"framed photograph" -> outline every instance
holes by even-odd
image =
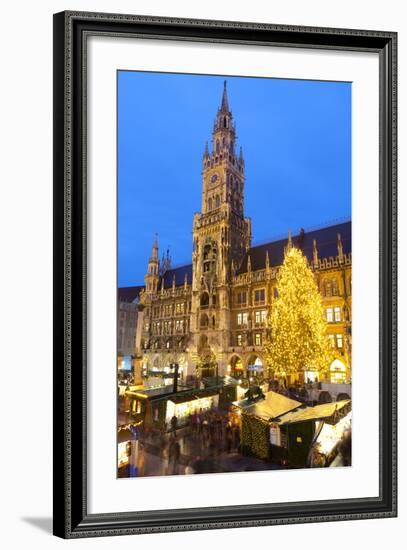
[[[390,517],[397,514],[396,378],[396,33],[93,13],[65,12],[54,15],[54,535],[66,538]]]

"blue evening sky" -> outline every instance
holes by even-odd
[[[294,233],[301,227],[307,228],[351,216],[351,83],[135,72],[118,71],[118,286],[142,285],[155,232],[158,236],[160,254],[169,247],[174,266],[191,262],[193,213],[201,210],[201,184],[202,158],[206,139],[210,143],[215,115],[220,104],[224,78],[227,82],[229,104],[237,129],[237,146],[242,145],[245,161],[245,215],[252,218],[253,243],[267,241],[287,233],[289,227]]]

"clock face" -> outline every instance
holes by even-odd
[[[218,175],[217,174],[213,174],[211,178],[211,182],[212,184],[216,183],[217,179],[218,179]]]

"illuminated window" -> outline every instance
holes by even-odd
[[[335,336],[333,334],[329,334],[328,336],[329,342],[332,348],[335,348]]]
[[[256,311],[255,314],[255,323],[258,324],[263,324],[266,322],[267,316],[267,312],[266,310],[262,310],[260,311]]]
[[[341,308],[339,307],[335,307],[334,310],[334,318],[335,322],[340,322],[341,320]]]
[[[334,296],[338,296],[339,294],[338,286],[338,282],[337,279],[333,279],[332,282],[332,293]]]
[[[242,336],[243,335],[239,334],[237,336],[237,346],[242,346]]]
[[[261,333],[256,333],[255,336],[255,344],[256,346],[260,346],[261,344]]]
[[[326,319],[328,323],[334,322],[333,321],[333,309],[331,308],[327,308],[326,311]]]
[[[177,303],[176,306],[176,314],[179,315],[184,313],[184,303]]]
[[[343,335],[341,334],[337,334],[336,336],[336,340],[337,346],[340,350],[341,349],[343,348]]]
[[[244,313],[238,313],[237,316],[237,323],[239,326],[246,325],[247,325],[248,320],[248,316],[247,312],[242,312]]]

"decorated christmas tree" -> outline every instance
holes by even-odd
[[[271,338],[265,347],[267,362],[270,370],[277,377],[293,375],[306,371],[315,371],[319,378],[328,370],[332,357],[332,351],[327,338],[327,325],[324,314],[321,297],[312,271],[307,262],[306,258],[299,249],[292,246],[290,241],[286,250],[283,264],[280,269],[277,278],[277,287],[278,295],[273,305],[271,314],[268,321],[271,328]]]

